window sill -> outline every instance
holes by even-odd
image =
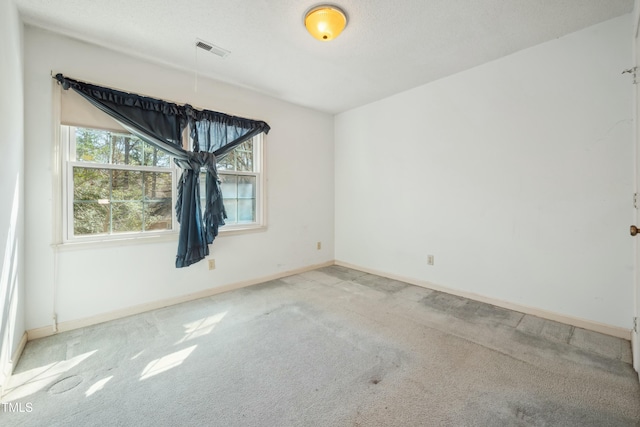
[[[266,225],[254,224],[249,224],[245,225],[223,226],[219,231],[218,238],[227,236],[250,233],[266,231],[267,227]]]
[[[161,234],[146,236],[125,236],[100,239],[80,240],[64,242],[52,245],[53,247],[63,251],[82,250],[96,248],[103,248],[118,247],[134,245],[159,243],[170,242],[177,242],[180,234],[176,231]],[[236,235],[266,231],[266,225],[243,225],[226,228],[221,228],[217,238]]]
[[[100,248],[119,247],[133,245],[178,241],[178,232],[167,232],[167,233],[145,236],[128,236],[105,238],[101,239],[99,238],[83,240],[68,241],[52,245],[60,250],[82,250],[96,248]]]

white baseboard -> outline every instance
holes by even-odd
[[[25,333],[29,340],[50,336],[60,332],[68,331],[157,309],[242,288],[272,280],[332,265],[337,265],[346,267],[404,282],[414,285],[455,295],[485,303],[585,329],[628,340],[631,340],[631,330],[619,327],[573,317],[535,308],[483,296],[469,292],[461,291],[441,286],[428,282],[384,272],[336,260],[278,273],[268,276],[235,283],[173,298],[152,302],[81,319],[62,322],[57,325],[57,332],[50,326],[42,327],[29,330]],[[24,345],[24,343],[20,347],[20,354]]]
[[[638,348],[639,343],[637,342],[638,338],[638,334],[632,330],[631,331],[631,344],[633,364],[632,365],[634,369],[639,375],[639,380],[640,378],[640,361],[637,355],[639,353]]]
[[[556,313],[536,308],[513,303],[492,298],[469,292],[461,291],[437,285],[429,282],[387,273],[337,260],[336,259],[335,264],[341,266],[350,268],[404,282],[414,285],[455,295],[500,307],[554,321],[597,332],[631,341],[631,330],[619,327]]]
[[[327,261],[327,262],[278,273],[267,276],[234,283],[227,285],[208,289],[198,292],[130,307],[81,319],[62,322],[57,324],[57,331],[54,331],[53,326],[48,326],[27,330],[28,341],[35,339],[51,336],[60,332],[68,331],[142,313],[153,310],[202,298],[208,297],[276,279],[313,270],[319,268],[334,265],[334,261]]]
[[[11,363],[11,369],[10,374],[13,374],[13,372],[17,363],[20,358],[28,340],[28,336],[27,332],[24,332],[18,345],[12,356],[10,363]]]

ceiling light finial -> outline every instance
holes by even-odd
[[[339,36],[347,24],[347,17],[343,10],[334,5],[322,5],[313,8],[306,13],[304,23],[309,33],[315,38],[321,41],[329,41]]]

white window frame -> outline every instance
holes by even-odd
[[[251,223],[226,224],[218,230],[221,235],[251,230],[258,230],[266,227],[265,192],[266,185],[264,169],[265,169],[264,142],[264,132],[253,137],[253,157],[254,171],[252,172],[225,170],[218,170],[218,175],[241,176],[256,176],[256,221]]]
[[[172,230],[160,230],[110,234],[103,234],[76,236],[73,233],[73,196],[74,192],[73,175],[73,167],[78,166],[86,168],[155,171],[172,173],[172,206],[175,206],[177,195],[177,184],[180,174],[180,170],[172,160],[171,167],[157,167],[104,164],[100,163],[78,162],[75,158],[75,128],[84,126],[69,126],[58,123],[58,145],[57,150],[60,154],[61,196],[62,244],[74,245],[81,243],[95,243],[93,244],[132,242],[149,242],[163,240],[178,240],[179,226],[174,209],[172,209]],[[266,201],[266,159],[264,145],[266,136],[262,133],[253,137],[254,172],[232,171],[218,171],[218,175],[247,175],[256,177],[256,221],[251,223],[227,224],[219,229],[219,237],[263,230],[267,228]],[[108,130],[121,133],[122,131]]]
[[[74,235],[73,196],[74,192],[73,167],[102,169],[123,170],[172,173],[172,209],[176,201],[176,190],[178,169],[171,158],[170,167],[137,166],[82,162],[76,160],[75,129],[81,126],[72,126],[60,125],[60,139],[62,143],[62,178],[63,194],[62,211],[63,225],[62,231],[63,237],[63,243],[70,243],[125,240],[141,238],[149,238],[165,236],[177,236],[179,228],[173,208],[172,213],[172,229],[168,230],[139,231],[108,234],[82,235],[78,236]],[[111,132],[126,133],[121,131],[106,130]]]

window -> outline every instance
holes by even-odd
[[[228,217],[225,226],[220,230],[245,228],[249,226],[259,226],[262,222],[262,207],[259,202],[262,186],[260,165],[262,165],[261,159],[262,135],[259,135],[241,144],[225,157],[219,160],[217,164],[218,174],[226,212]],[[200,179],[201,191],[201,203],[204,207],[204,186],[205,181],[203,172]]]
[[[136,233],[156,233],[173,231],[176,226],[173,211],[175,197],[176,171],[170,156],[129,134],[112,131],[66,126],[62,126],[61,137],[66,143],[66,213],[67,220],[66,235],[68,240],[93,236],[115,236]]]
[[[61,138],[65,164],[63,177],[65,223],[63,232],[67,241],[98,240],[166,234],[177,231],[179,225],[175,218],[176,185],[180,172],[170,155],[125,132],[61,125]],[[263,225],[262,192],[262,134],[240,145],[219,162],[217,167],[228,218],[221,232],[259,227]],[[205,178],[202,173],[200,182],[203,214]]]

